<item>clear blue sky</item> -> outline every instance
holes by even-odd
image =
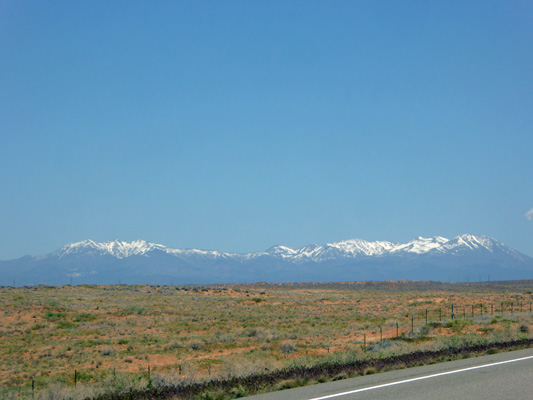
[[[525,216],[533,206],[533,2],[528,1],[176,1],[28,1],[2,0],[0,8],[0,260],[49,253],[68,243],[90,238],[97,241],[142,239],[178,248],[197,248],[239,252],[260,251],[278,243],[294,247],[355,238],[404,242],[419,236],[454,236],[464,233],[489,235],[533,257],[533,219]]]

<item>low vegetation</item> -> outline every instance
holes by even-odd
[[[252,393],[245,377],[270,376],[259,390],[273,390],[376,372],[384,367],[370,363],[330,373],[326,365],[346,365],[408,354],[439,352],[441,358],[452,357],[443,350],[478,347],[495,349],[494,344],[513,342],[528,346],[533,326],[533,281],[450,284],[430,282],[397,282],[310,284],[263,284],[202,287],[138,286],[84,286],[0,288],[0,379],[4,398],[76,399],[157,390],[177,396],[178,391],[171,392],[168,388],[196,386],[196,398],[215,399],[237,398]],[[280,371],[316,371],[298,378]],[[205,382],[229,382],[230,386],[217,387]]]

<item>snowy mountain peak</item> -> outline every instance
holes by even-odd
[[[359,255],[367,255],[365,256],[379,255],[383,254],[392,250],[398,244],[394,243],[385,241],[379,241],[371,242],[359,239],[352,239],[334,243],[328,243],[325,247],[335,248],[347,254],[350,254],[354,256]]]
[[[431,238],[420,237],[405,244],[399,244],[390,252],[393,253],[406,252],[410,253],[423,254],[433,250],[440,248],[444,244],[449,242],[449,240],[445,238],[439,236],[435,236]]]
[[[79,253],[97,255],[110,255],[120,259],[132,256],[133,255],[143,255],[150,251],[158,249],[159,250],[165,251],[166,247],[159,244],[151,243],[142,240],[138,240],[130,242],[116,240],[107,242],[96,242],[90,239],[85,241],[69,244],[53,254],[61,258],[66,255]]]
[[[453,238],[459,243],[476,247],[480,246],[488,248],[493,247],[498,242],[494,239],[486,236],[482,236],[467,234],[463,234]]]
[[[429,253],[441,254],[445,253],[456,254],[462,251],[473,250],[482,250],[492,252],[496,251],[497,249],[506,251],[508,253],[515,252],[506,246],[492,238],[486,236],[467,234],[463,234],[450,239],[439,236],[434,236],[429,238],[419,237],[404,244],[382,241],[369,242],[358,239],[347,240],[335,243],[326,244],[326,247],[335,248],[347,255],[358,256],[375,256],[408,253],[419,255]]]
[[[502,243],[492,238],[487,236],[466,234],[462,234],[450,240],[447,244],[443,246],[442,250],[448,252],[457,254],[458,252],[465,251],[486,251],[491,253],[498,252],[505,252],[503,253],[518,255],[518,252],[506,246]]]

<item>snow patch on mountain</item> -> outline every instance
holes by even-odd
[[[431,238],[426,238],[420,237],[405,244],[399,244],[394,247],[391,251],[392,254],[402,252],[421,254],[423,254],[433,250],[441,247],[445,244],[450,240],[439,236],[436,236]]]
[[[326,245],[326,247],[338,249],[342,253],[356,257],[357,255],[373,256],[385,254],[389,252],[394,249],[397,244],[395,243],[384,241],[379,241],[371,242],[359,239],[354,239],[350,240],[347,240],[335,243],[330,243]]]

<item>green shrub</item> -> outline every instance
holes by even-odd
[[[62,329],[69,329],[75,327],[75,326],[72,322],[68,321],[59,321],[57,324],[57,328]]]
[[[201,350],[205,348],[205,343],[204,341],[196,340],[192,340],[186,345],[193,350]]]
[[[453,329],[451,330],[457,333],[461,333],[464,328],[467,324],[467,321],[463,320],[455,319],[451,321],[448,321],[444,326],[448,328],[449,328]]]
[[[56,313],[49,311],[48,310],[45,314],[44,318],[52,322],[57,321],[66,317],[64,313]]]
[[[280,344],[280,351],[285,354],[294,353],[292,352],[297,352],[297,348],[294,344],[287,342]]]
[[[85,322],[94,321],[96,318],[97,320],[97,315],[89,313],[81,313],[74,316],[74,322]]]

